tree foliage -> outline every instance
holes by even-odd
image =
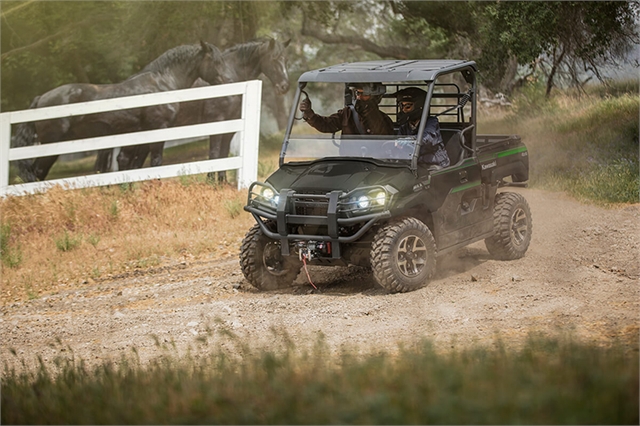
[[[505,81],[504,77],[514,73],[506,68],[515,61],[519,65],[528,66],[532,71],[542,70],[547,78],[547,95],[561,74],[578,85],[589,71],[602,80],[601,68],[608,64],[618,64],[639,41],[636,25],[639,10],[636,2],[558,2],[501,2],[487,5],[484,12],[487,19],[482,34],[482,54],[479,63],[486,69],[490,84],[501,86],[507,92],[515,82],[513,78]]]
[[[62,84],[74,82],[113,83],[124,80],[166,50],[177,45],[206,40],[223,49],[259,36],[293,40],[289,49],[289,68],[292,80],[305,70],[339,62],[381,59],[440,58],[475,59],[481,67],[484,84],[493,89],[508,92],[532,72],[545,73],[549,91],[558,81],[581,82],[586,71],[600,78],[602,66],[619,62],[638,40],[638,2],[518,2],[514,1],[460,2],[377,0],[307,2],[301,1],[26,1],[3,1],[1,5],[1,107],[3,111],[26,108],[34,97]],[[267,103],[267,108],[282,110],[282,104]]]
[[[200,40],[209,41],[222,49],[264,35],[285,38],[288,34],[278,26],[280,2],[156,1],[152,2],[116,1],[43,1],[15,2],[3,1],[0,5],[2,13],[1,40],[2,74],[2,111],[26,108],[34,97],[60,85],[73,82],[89,82],[99,84],[119,82],[132,75],[165,51],[178,45],[196,43]]]

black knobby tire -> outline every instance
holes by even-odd
[[[530,208],[525,198],[521,194],[510,192],[505,192],[496,194],[494,210],[494,230],[495,234],[492,237],[485,239],[485,244],[491,255],[500,260],[511,260],[522,258],[525,254],[529,246],[532,235],[532,218]]]
[[[417,218],[408,217],[397,219],[387,224],[376,233],[372,244],[371,255],[371,265],[374,278],[378,284],[390,292],[406,292],[416,290],[422,286],[433,276],[436,266],[436,245],[433,235],[427,226]]]
[[[242,242],[240,254],[240,263],[241,269],[246,279],[255,287],[261,290],[273,290],[290,286],[299,274],[302,265],[300,261],[294,257],[288,256],[282,256],[280,242],[270,239],[263,234],[258,224],[255,224],[248,232],[245,236]]]

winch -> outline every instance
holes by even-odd
[[[321,241],[315,241],[312,240],[308,241],[296,241],[296,249],[298,252],[300,262],[301,261],[305,260],[308,262],[315,258],[322,257],[326,257],[331,255],[331,242]]]

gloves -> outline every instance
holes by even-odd
[[[395,142],[394,146],[398,148],[402,149],[406,147],[413,149],[415,145],[416,141],[416,139],[411,137],[406,137],[402,138],[398,138]]]
[[[300,102],[299,109],[303,114],[303,118],[306,120],[314,116],[315,112],[312,110],[311,103],[310,99],[306,98]]]

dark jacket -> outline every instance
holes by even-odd
[[[429,165],[435,165],[443,168],[450,166],[450,160],[444,145],[440,130],[438,118],[429,116],[422,137],[419,154],[419,163]],[[416,135],[418,128],[414,128],[407,122],[398,129],[398,135]]]
[[[348,106],[329,116],[322,116],[315,114],[306,120],[310,125],[319,131],[325,133],[332,133],[342,131],[342,135],[359,135],[360,133],[354,121],[352,111]],[[367,115],[359,115],[365,134],[376,135],[393,135],[394,131],[393,122],[391,118],[377,108],[373,108]]]

